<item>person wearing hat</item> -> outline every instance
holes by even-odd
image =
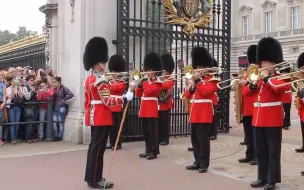
[[[163,68],[162,61],[159,55],[155,52],[151,52],[146,55],[144,59],[144,63],[143,66],[144,72],[149,72],[138,84],[137,88],[135,88],[135,96],[141,98],[141,103],[139,113],[139,118],[140,118],[144,134],[145,142],[145,152],[139,154],[139,158],[145,158],[148,160],[156,159],[159,152],[159,147],[158,130],[159,126],[158,120],[159,116],[158,109],[158,101],[162,87],[162,83],[157,80],[157,78],[162,72]]]
[[[124,95],[120,97],[110,97],[110,86],[106,77],[105,76],[105,67],[108,60],[108,46],[106,40],[101,37],[92,37],[86,45],[83,57],[83,62],[85,70],[88,71],[92,68],[92,73],[86,79],[84,84],[85,92],[85,110],[84,123],[91,128],[91,142],[88,151],[85,175],[85,180],[90,188],[97,189],[101,189],[105,188],[108,189],[113,187],[113,183],[104,181],[106,180],[102,177],[103,171],[103,160],[109,131],[113,125],[112,113],[110,107],[122,104],[133,99],[133,92],[128,92]]]
[[[217,125],[216,116],[216,112],[218,105],[218,100],[219,102],[217,92],[215,92],[212,98],[213,104],[214,113],[213,115],[214,119],[213,117],[213,122],[211,126],[210,132],[209,134],[210,140],[216,140],[217,138]],[[218,63],[213,57],[213,67],[218,67]]]
[[[281,182],[281,150],[283,121],[284,115],[282,101],[281,103],[282,97],[287,89],[285,85],[278,87],[276,85],[284,84],[285,82],[276,78],[270,78],[276,75],[275,70],[275,65],[279,63],[283,62],[283,56],[281,44],[275,39],[271,37],[264,37],[258,43],[256,53],[257,63],[261,64],[262,70],[260,70],[260,77],[256,80],[252,79],[250,84],[245,87],[257,94],[254,99],[252,124],[254,127],[254,142],[255,140],[258,168],[258,180],[249,184],[254,188],[264,187],[265,190],[275,189],[275,184]],[[264,70],[263,68],[269,68]]]
[[[191,130],[191,139],[193,150],[194,158],[195,160],[193,164],[185,166],[187,170],[198,170],[199,173],[203,173],[207,172],[209,166],[210,158],[210,144],[209,133],[211,126],[213,122],[213,103],[212,98],[218,90],[217,84],[219,80],[212,75],[211,75],[206,71],[195,71],[195,73],[188,83],[185,93],[185,98],[191,98],[190,118]],[[195,47],[192,51],[192,65],[193,69],[201,69],[209,68],[213,67],[213,60],[210,54],[206,48],[202,47]]]
[[[164,80],[165,80],[162,84],[162,89],[159,100],[159,141],[160,145],[168,145],[169,143],[170,122],[170,115],[171,110],[173,107],[173,95],[174,81],[170,80],[170,76],[174,70],[175,66],[175,64],[172,55],[168,53],[166,53],[161,56],[164,72],[163,74],[165,75]]]
[[[117,138],[120,125],[122,117],[122,110],[123,106],[122,105],[118,105],[111,107],[111,108],[114,125],[112,127],[109,132],[110,144],[106,145],[108,149],[114,149],[115,143]],[[113,75],[113,78],[109,81],[110,83],[110,97],[114,97],[118,98],[122,97],[127,87],[126,81],[122,80],[123,75]],[[126,63],[123,58],[122,56],[116,54],[110,57],[108,65],[108,70],[112,73],[117,73],[126,72]],[[121,149],[122,145],[120,140],[118,143],[117,150]]]
[[[297,98],[300,105],[299,106],[298,115],[300,116],[301,124],[302,142],[302,147],[294,150],[299,153],[303,153],[304,151],[304,98],[304,89],[300,89],[297,94],[298,97]],[[298,58],[297,63],[298,69],[302,68],[304,65],[304,53],[301,53]]]
[[[246,148],[245,158],[242,158],[238,160],[241,163],[249,163],[252,165],[257,165],[255,153],[254,142],[254,135],[252,123],[253,107],[253,102],[256,95],[257,97],[257,93],[256,91],[254,92],[245,87],[249,85],[248,79],[249,75],[245,74],[243,80],[245,81],[241,84],[243,85],[242,92],[242,101],[243,99],[242,106],[242,112],[243,118],[242,120],[246,142],[247,150]],[[256,53],[257,45],[250,45],[247,50],[247,55],[248,63],[256,65]]]

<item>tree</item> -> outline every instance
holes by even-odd
[[[15,33],[11,33],[11,32],[7,30],[1,31],[0,29],[0,46],[10,43],[12,41],[20,40],[32,35],[37,35],[37,32],[35,31],[27,30],[26,27],[22,26],[24,27],[19,27],[19,30]]]

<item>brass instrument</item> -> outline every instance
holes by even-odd
[[[217,82],[217,87],[221,90],[228,88],[229,88],[238,84],[244,82],[244,77],[247,73],[248,76],[252,73],[257,71],[258,69],[258,67],[254,64],[250,64],[248,68],[247,69],[246,73],[240,72],[244,74],[242,74],[238,73],[240,74],[238,76],[231,79],[229,79],[222,81],[218,83]],[[226,82],[230,82],[230,84],[225,86],[222,86],[222,84],[228,83]]]
[[[271,79],[276,79],[280,80],[291,79],[292,81],[284,83],[285,84],[276,85],[272,85],[276,87],[281,87],[287,85],[292,84],[292,85],[296,83],[297,85],[301,83],[303,80],[304,82],[304,68],[301,68],[296,71],[289,73],[278,75],[280,76],[271,77]]]
[[[184,76],[180,78],[172,79],[175,80],[181,80],[188,79],[188,80],[192,79],[194,74],[197,72],[199,72],[205,75],[216,75],[222,73],[223,69],[219,67],[206,68],[202,69],[192,69],[194,68],[190,65],[186,65],[183,70],[183,72]]]
[[[186,92],[184,92],[180,94],[180,100],[181,98],[184,102],[185,108],[186,113],[190,113],[190,99],[188,99],[186,98],[184,93]]]
[[[234,96],[235,102],[234,100],[235,108],[235,115],[236,121],[238,124],[242,123],[243,115],[243,102],[242,89],[243,87],[240,82],[238,82],[234,84],[235,88],[235,92]],[[246,71],[244,69],[240,69],[238,77],[239,80],[243,80]]]
[[[282,62],[277,64],[271,65],[267,67],[261,68],[259,70],[258,66],[255,66],[255,68],[253,68],[252,72],[249,76],[249,82],[254,83],[255,83],[261,78],[260,73],[265,70],[270,70],[275,69],[275,71],[284,70],[282,69],[290,68],[292,66],[293,62],[289,62],[285,61],[286,62]]]

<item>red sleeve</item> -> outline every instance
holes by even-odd
[[[48,91],[48,96],[50,97],[54,97],[54,88],[49,88]]]
[[[242,96],[247,96],[252,95],[255,91],[254,90],[250,90],[249,88],[249,84],[245,86],[243,86],[242,91]]]
[[[110,85],[107,83],[99,83],[97,87],[98,89],[98,91],[100,95],[100,97],[103,102],[105,106],[112,107],[114,106],[123,104],[124,102],[123,98],[117,97],[110,97]]]
[[[188,87],[185,91],[185,95],[184,93],[185,98],[190,99],[191,99],[192,95],[189,90],[189,89]]]
[[[138,97],[142,97],[143,93],[143,88],[135,88],[135,96]]]
[[[42,100],[42,92],[39,92],[37,95],[37,100],[40,101]]]
[[[202,81],[197,85],[197,89],[200,94],[205,97],[209,97],[213,95],[214,95],[214,93],[218,91],[218,89],[217,85],[218,81],[213,81],[207,82],[205,85]]]
[[[89,106],[89,102],[90,98],[89,100],[90,96],[87,89],[88,81],[87,79],[85,82],[84,88],[85,86],[85,96],[84,105],[85,109]],[[54,93],[54,90],[53,91]]]
[[[166,90],[169,89],[173,88],[174,86],[174,81],[169,80],[171,81],[167,81],[163,83],[162,84],[162,89]]]
[[[285,81],[283,80],[273,79],[269,79],[267,84],[269,84],[269,85],[274,92],[275,93],[285,93],[285,91],[288,91],[290,86],[289,85],[285,85],[278,87],[276,87],[276,85],[280,85],[285,83]]]
[[[111,92],[116,93],[114,94],[119,93],[123,93],[126,89],[126,84],[124,83],[115,83],[117,84],[113,84],[109,87],[111,88]]]

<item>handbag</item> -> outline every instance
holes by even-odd
[[[24,108],[24,114],[25,118],[34,117],[35,113],[34,115],[34,108],[33,107],[31,108]]]

